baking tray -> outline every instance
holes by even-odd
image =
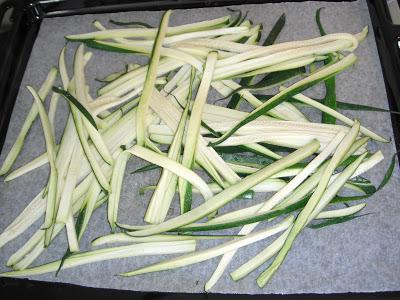
[[[2,4],[0,16],[6,15],[2,12],[9,10],[7,6],[13,8],[12,21],[0,35],[1,41],[12,41],[10,42],[1,42],[0,53],[5,60],[0,61],[0,95],[2,100],[0,108],[0,131],[1,135],[0,146],[3,144],[11,113],[30,52],[39,30],[41,21],[45,18],[93,13],[101,13],[134,10],[157,10],[169,8],[188,8],[271,2],[302,2],[300,1],[172,1],[141,1],[133,3],[126,1],[90,1],[90,5],[84,1],[61,1],[57,2],[45,1],[41,3],[28,3],[20,1],[7,1]],[[399,30],[398,26],[391,24],[384,1],[368,1],[369,8],[385,78],[385,83],[391,109],[398,109],[399,97],[399,87],[395,80],[399,78],[397,38]],[[52,283],[43,283],[31,281],[13,279],[7,280],[2,279],[3,290],[24,293],[33,289],[56,293],[55,295],[59,295],[60,291],[69,291],[73,294],[80,290],[99,294],[97,290]],[[136,293],[135,296],[142,297],[170,297],[177,296],[177,294],[162,294]],[[398,127],[399,121],[394,114],[392,120],[395,139],[398,147]],[[397,293],[377,293],[371,296],[382,297],[398,297]],[[125,292],[108,291],[110,295],[115,293],[122,297],[133,293]],[[365,298],[369,294],[346,294],[346,296]],[[221,295],[207,296],[199,294],[192,297],[225,297]]]

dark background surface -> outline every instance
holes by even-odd
[[[62,16],[77,14],[113,12],[117,11],[149,9],[182,8],[268,2],[283,2],[281,1],[259,1],[255,0],[245,1],[204,1],[199,0],[153,1],[146,0],[136,1],[95,0],[91,1],[84,0],[64,1],[56,3],[47,3],[40,6],[30,5],[30,1],[8,1],[0,0],[0,129],[0,151],[3,144],[11,112],[34,40],[40,27],[40,22],[43,17]],[[264,295],[260,296],[209,294],[192,294],[148,293],[90,288],[67,284],[42,282],[23,279],[10,279],[0,278],[0,299],[18,299],[22,298],[55,299],[87,298],[100,299],[225,299],[246,299],[250,297],[254,299],[388,299],[400,299],[400,292],[349,294],[311,295]],[[400,33],[400,27],[391,23],[383,0],[368,0],[371,16],[385,78],[385,82],[391,109],[398,110],[400,101],[399,82],[400,74],[399,49],[397,44]],[[392,122],[394,129],[397,149],[400,149],[399,136],[399,117],[392,114]]]

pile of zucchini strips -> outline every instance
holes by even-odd
[[[325,33],[320,21],[320,9],[315,16],[321,35],[310,39],[279,43],[274,43],[285,24],[284,14],[279,18],[267,36],[262,36],[262,26],[253,24],[241,11],[231,10],[231,15],[215,19],[173,27],[168,25],[172,11],[164,12],[158,28],[141,22],[112,22],[110,30],[96,20],[93,24],[97,31],[66,36],[67,44],[61,51],[57,68],[53,67],[40,88],[27,87],[32,96],[33,103],[15,143],[3,162],[0,172],[5,181],[13,180],[44,165],[49,165],[48,182],[42,190],[9,226],[0,235],[0,248],[19,236],[38,220],[43,218],[43,224],[7,261],[10,271],[0,274],[11,277],[36,275],[100,261],[138,256],[174,254],[180,255],[134,270],[121,270],[120,276],[132,276],[182,267],[220,256],[218,264],[205,286],[206,291],[210,290],[224,273],[238,249],[271,237],[263,250],[229,274],[235,282],[263,266],[256,283],[263,288],[280,267],[300,232],[354,220],[366,205],[362,200],[372,195],[388,182],[395,165],[394,157],[380,185],[376,187],[362,175],[385,159],[380,151],[368,152],[368,143],[372,141],[385,143],[389,140],[338,111],[347,109],[385,111],[378,108],[336,101],[335,76],[353,66],[358,59],[354,52],[367,36],[368,27],[357,33]],[[143,195],[131,195],[131,201],[148,201],[148,208],[143,218],[125,225],[119,222],[118,213],[123,180],[129,186],[135,175],[125,175],[129,159],[146,160],[146,165],[133,173],[160,169],[160,175],[155,185],[142,187]],[[85,76],[85,66],[91,63],[91,48],[107,52],[118,52],[149,57],[147,65],[127,64],[125,69],[102,78],[103,85],[93,97]],[[36,118],[41,121],[47,151],[20,168],[10,171]],[[106,205],[110,234],[92,240],[93,251],[80,252],[80,242],[95,210]],[[62,231],[68,242],[66,254],[59,260],[36,266],[31,266]],[[59,143],[54,139],[57,105],[61,99],[69,104],[68,119]],[[324,99],[314,99],[304,95],[304,91],[316,85],[324,86],[326,93]],[[66,46],[79,43],[71,65],[72,75],[65,58]],[[221,239],[217,246],[196,251],[196,244],[205,239]],[[221,213],[221,209],[233,201],[240,202],[242,208]],[[321,122],[310,121],[304,111],[321,112]],[[180,215],[168,215],[175,196],[180,208]],[[211,90],[218,92],[219,98],[213,105],[209,99]],[[256,204],[250,200],[259,192],[264,200]],[[195,195],[205,201],[191,205]],[[265,223],[262,230],[256,228],[260,222]],[[44,101],[50,97],[48,108]]]

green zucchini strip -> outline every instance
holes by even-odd
[[[293,98],[320,110],[323,112],[332,116],[346,124],[346,125],[353,126],[354,122],[354,121],[340,113],[328,107],[323,104],[308,97],[304,95],[299,93],[299,94],[293,96]],[[390,142],[388,140],[378,135],[366,128],[362,126],[360,128],[360,132],[369,137],[375,140],[381,142],[386,143]],[[282,92],[286,88],[281,87]]]
[[[189,240],[185,241],[159,242],[144,243],[108,248],[107,248],[74,254],[65,259],[61,269],[70,268],[90,263],[108,260],[132,257],[153,255],[172,254],[191,252],[195,250],[196,242],[193,240]],[[0,274],[3,277],[16,277],[37,275],[57,271],[62,260],[58,260],[50,263],[24,270],[5,272]]]
[[[87,138],[87,134],[83,124],[82,118],[78,110],[74,105],[70,105],[71,112],[73,116],[74,121],[76,130],[82,147],[84,151],[86,157],[99,183],[105,191],[110,191],[110,185],[105,176],[93,152],[88,143]]]
[[[49,159],[50,167],[50,175],[48,185],[48,190],[46,204],[46,212],[44,225],[44,229],[48,229],[54,224],[56,215],[55,207],[56,203],[57,187],[57,177],[56,158],[55,143],[50,124],[47,114],[41,99],[37,93],[32,87],[28,86],[27,88],[32,95],[35,101],[35,104],[41,120],[46,143],[47,154]],[[44,243],[47,245],[49,243]]]
[[[37,105],[33,104],[29,111],[27,116],[14,143],[4,161],[0,169],[0,176],[5,175],[11,168],[22,149],[26,137],[30,129],[38,114],[38,110]],[[38,97],[44,101],[51,89],[56,79],[58,71],[54,66],[49,72],[45,80],[40,88],[38,92]]]
[[[217,55],[215,52],[211,52],[208,56],[204,67],[203,76],[193,105],[191,109],[191,115],[188,122],[185,139],[185,144],[181,164],[188,169],[192,169],[195,158],[195,153],[199,138],[201,123],[201,118],[204,105],[207,99],[214,70],[214,67],[217,60]],[[180,197],[181,213],[185,213],[191,209],[191,188],[188,183],[182,177],[178,179],[179,193]],[[189,106],[190,102],[186,105]]]
[[[72,103],[80,102],[84,107],[88,105],[86,94],[86,82],[84,70],[85,63],[84,60],[84,46],[82,43],[78,48],[75,54],[74,65],[74,73],[75,93],[77,101]],[[86,118],[83,118],[82,121],[89,135],[89,136],[97,150],[104,160],[109,164],[113,164],[113,160],[111,155],[102,138],[98,131],[96,126]],[[85,117],[88,116],[82,112]]]
[[[334,154],[332,158],[327,165],[322,174],[319,182],[315,190],[305,206],[299,214],[282,248],[272,263],[268,268],[258,279],[257,282],[260,287],[265,285],[283,262],[295,239],[308,222],[309,218],[322,201],[321,199],[329,183],[329,181],[334,171],[349,150],[351,146],[354,142],[358,134],[360,126],[359,122],[357,120],[353,127],[340,144]],[[362,159],[358,160],[360,164],[365,155],[360,156]],[[350,177],[353,172],[348,176]]]
[[[194,222],[210,214],[237,197],[272,175],[308,157],[316,151],[319,147],[318,141],[313,141],[300,149],[269,165],[257,172],[246,177],[234,185],[227,188],[220,193],[214,196],[204,203],[184,214],[164,222],[151,228],[132,233],[133,236],[147,236],[153,234],[165,232]]]
[[[149,105],[150,100],[152,95],[157,74],[157,68],[159,63],[160,57],[160,51],[167,31],[169,18],[172,10],[167,10],[164,14],[161,21],[159,29],[157,33],[150,58],[149,66],[146,74],[146,78],[141,96],[139,101],[136,124],[136,136],[138,146],[143,146],[144,144],[146,133],[145,118]]]
[[[214,142],[210,144],[214,146],[219,144],[225,140],[234,133],[241,127],[246,124],[256,119],[280,103],[284,101],[289,97],[295,95],[304,90],[314,85],[319,82],[324,80],[346,69],[355,63],[357,58],[354,54],[350,54],[344,58],[336,63],[323,68],[318,71],[299,81],[283,91],[280,92],[262,105],[257,108],[250,113],[247,117],[243,119],[236,125],[231,129],[223,134],[223,136],[219,138]]]
[[[343,139],[346,134],[339,132],[337,135],[321,153],[316,157],[297,175],[283,188],[280,190],[266,202],[263,205],[256,213],[261,213],[268,212],[278,204],[286,197],[290,194],[311,174],[327,159],[338,146]],[[235,254],[236,253],[234,251],[225,254],[222,258],[216,269],[210,278],[205,285],[205,289],[206,291],[212,288],[221,276]],[[250,233],[259,223],[254,223],[243,227],[238,234],[242,235],[246,235]]]

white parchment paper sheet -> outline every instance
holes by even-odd
[[[400,286],[400,238],[399,170],[396,164],[394,176],[385,189],[369,199],[365,212],[372,214],[348,223],[317,230],[307,229],[299,236],[285,262],[268,285],[261,290],[254,281],[265,266],[235,284],[226,272],[212,292],[231,293],[321,293],[398,290]],[[62,271],[57,278],[52,274],[31,277],[38,280],[67,282],[86,286],[147,291],[201,292],[204,284],[212,273],[219,259],[213,259],[203,263],[175,270],[129,278],[114,276],[122,271],[126,271],[158,261],[166,257],[144,257],[97,263]],[[24,86],[29,84],[37,88],[44,79],[50,67],[56,65],[59,53],[65,42],[63,35],[93,31],[91,23],[96,18],[109,27],[108,19],[144,21],[157,26],[162,12],[126,12],[103,15],[90,15],[45,19],[42,24],[28,64],[14,109],[0,161],[3,161],[13,142],[32,103],[32,99]],[[266,33],[282,13],[286,14],[286,25],[277,42],[311,38],[319,35],[314,19],[316,9],[323,6],[322,19],[327,32],[359,32],[366,25],[371,25],[365,0],[348,3],[311,2],[252,5],[236,7],[249,12],[248,17],[256,23],[263,23]],[[387,107],[387,99],[373,33],[356,51],[360,61],[355,66],[337,77],[338,100]],[[12,182],[0,182],[0,230],[4,229],[22,210],[47,182],[47,165]],[[125,180],[121,203],[121,221],[139,224],[148,203],[149,195],[139,196],[137,187],[156,182],[159,173],[152,172],[141,176],[128,175]],[[102,77],[112,71],[122,69],[125,63],[138,61],[144,63],[146,58],[137,59],[132,56],[91,50],[95,53],[87,68],[87,76],[93,96],[98,85],[92,80],[96,77]],[[228,13],[224,7],[186,10],[177,10],[171,15],[170,26],[219,17]],[[36,121],[26,141],[25,146],[15,166],[19,166],[40,154],[45,150],[41,124]],[[384,113],[345,113],[349,116],[359,118],[364,125],[387,137],[393,136],[389,115]],[[90,249],[90,241],[97,236],[109,233],[104,206],[95,212],[81,245],[82,250]],[[0,250],[0,270],[5,271],[5,262],[31,235],[40,226],[41,220],[15,240],[9,243]],[[63,231],[53,244],[34,264],[39,264],[61,258],[66,248],[66,237]],[[386,145],[373,145],[383,150],[386,160],[367,175],[375,184],[381,179],[395,150],[391,143]],[[228,270],[232,271],[266,246],[269,241],[262,241],[239,251]],[[60,100],[60,109],[57,115],[58,124],[57,131],[58,139],[64,127],[66,106],[64,100]],[[251,203],[237,201],[229,207],[249,205],[263,199],[264,195],[258,197]],[[68,50],[68,63],[71,64],[76,44],[71,44]],[[216,244],[216,242],[200,242],[198,247],[202,248]],[[128,165],[128,171],[132,171],[139,161],[135,160]],[[178,213],[176,205],[171,214]]]

